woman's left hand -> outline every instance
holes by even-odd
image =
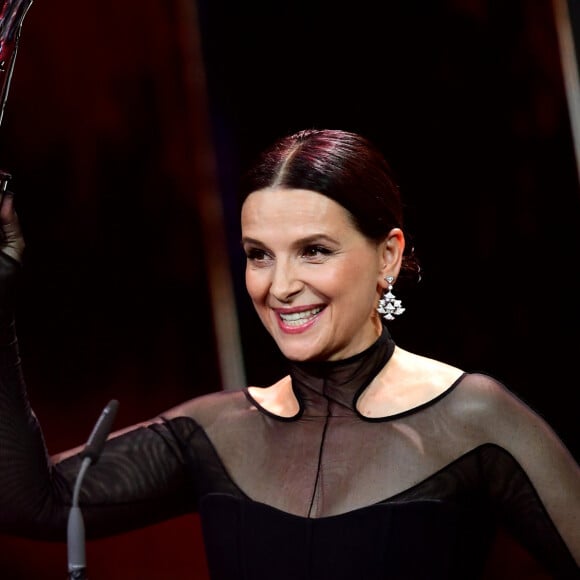
[[[18,218],[14,206],[14,194],[8,191],[2,194],[0,201],[0,251],[17,262],[21,262],[25,247],[25,243]]]

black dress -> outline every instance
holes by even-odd
[[[260,407],[247,390],[218,392],[195,399],[188,408],[188,416],[163,419],[109,440],[99,461],[86,472],[80,497],[88,539],[130,530],[193,511],[200,512],[211,580],[475,579],[481,575],[496,526],[504,526],[518,538],[556,578],[580,578],[579,569],[558,530],[579,506],[578,466],[544,422],[498,382],[482,374],[464,374],[441,395],[419,407],[394,416],[370,419],[359,414],[356,404],[360,394],[392,355],[394,344],[386,329],[376,343],[364,352],[341,362],[291,364],[292,387],[301,408],[295,417],[279,417]],[[46,451],[41,431],[28,403],[12,326],[4,322],[0,355],[0,531],[32,538],[65,539],[67,517],[80,460],[78,456],[53,464]]]

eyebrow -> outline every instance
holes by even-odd
[[[336,239],[326,234],[321,233],[307,236],[299,239],[295,241],[294,245],[299,247],[301,246],[313,244],[323,242],[323,241],[335,244],[339,243]],[[240,242],[242,245],[247,244],[251,244],[260,246],[264,246],[264,243],[256,239],[248,237],[243,237]]]

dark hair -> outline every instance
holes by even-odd
[[[349,213],[356,228],[369,239],[380,241],[395,227],[403,228],[403,208],[399,189],[393,177],[391,168],[381,152],[366,138],[351,131],[307,129],[282,138],[260,154],[255,162],[243,177],[240,186],[241,203],[254,191],[270,187],[311,190],[326,196],[343,206]],[[405,252],[401,274],[411,274],[416,278],[420,269],[412,245],[407,245]]]

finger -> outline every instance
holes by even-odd
[[[0,223],[4,224],[12,221],[17,220],[14,207],[14,194],[10,191],[6,191],[1,195],[0,204]]]
[[[20,226],[19,220],[14,208],[13,196],[12,192],[6,191],[2,196],[0,203],[0,222],[1,242],[0,251],[20,263],[25,247],[25,243]]]

